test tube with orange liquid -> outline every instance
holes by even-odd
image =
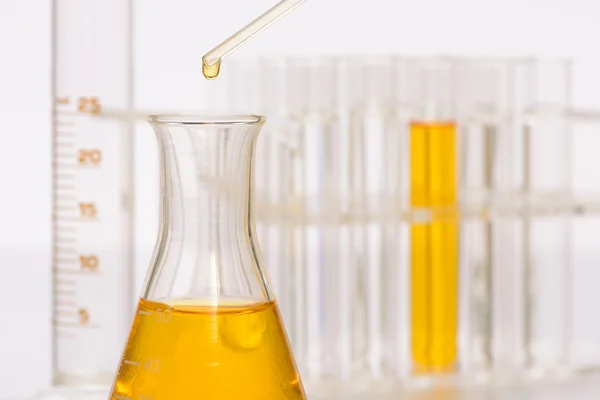
[[[411,258],[412,350],[414,372],[445,372],[452,368],[457,359],[458,271],[459,228],[456,218],[457,193],[456,188],[456,125],[453,121],[427,122],[416,121],[410,124],[410,150],[411,158],[410,187],[411,191],[410,202],[412,207],[429,209],[433,221],[423,224],[416,224],[411,227]]]
[[[453,372],[458,356],[457,334],[458,326],[459,246],[459,233],[457,183],[457,124],[452,115],[453,97],[452,64],[443,60],[433,60],[419,65],[415,72],[416,82],[414,89],[415,99],[419,105],[418,115],[409,122],[408,145],[410,160],[408,186],[410,192],[409,205],[412,210],[425,210],[430,217],[428,221],[413,223],[410,228],[409,260],[410,290],[411,364],[413,373],[422,374]]]

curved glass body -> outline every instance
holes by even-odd
[[[158,139],[161,163],[161,217],[157,244],[111,395],[113,399],[169,398],[178,399],[261,399],[266,398],[305,399],[304,390],[271,287],[262,263],[262,257],[255,231],[253,205],[254,155],[257,137],[264,120],[261,116],[193,117],[155,117],[149,118]]]

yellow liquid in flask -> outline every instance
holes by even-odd
[[[141,299],[139,304],[114,387],[110,398],[116,400],[129,399],[142,400],[189,400],[208,399],[212,400],[295,399],[306,399],[305,394],[275,302],[246,305],[197,305],[186,303],[168,305]]]
[[[457,203],[456,186],[456,128],[454,123],[420,123],[412,123],[410,128],[411,156],[411,207],[432,209],[434,217],[431,223],[415,225],[411,227],[411,273],[412,354],[416,373],[449,372],[455,365],[457,356],[458,260],[459,233],[455,207]]]

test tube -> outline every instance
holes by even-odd
[[[334,62],[327,58],[290,58],[289,101],[293,120],[298,123],[298,131],[292,136],[292,174],[293,178],[292,197],[298,199],[302,214],[293,235],[294,283],[296,296],[294,311],[296,322],[292,325],[295,349],[300,370],[309,388],[327,372],[323,368],[330,351],[335,351],[333,327],[337,318],[334,303],[336,287],[334,266],[335,230],[331,227],[336,220],[338,213],[334,198],[336,183],[331,166],[335,156],[335,145],[332,141],[335,124],[334,101],[335,95]]]
[[[391,210],[396,217],[397,235],[397,257],[395,269],[390,269],[390,273],[385,282],[392,285],[388,291],[387,307],[391,310],[385,314],[386,323],[385,335],[386,339],[386,364],[396,377],[405,378],[411,374],[412,363],[411,336],[411,254],[410,250],[411,242],[411,204],[410,200],[411,174],[410,164],[411,156],[410,140],[412,122],[422,114],[418,96],[418,87],[420,83],[417,79],[421,58],[411,57],[394,57],[392,63],[392,100],[394,109],[392,126],[396,137],[395,154],[389,166],[396,169],[395,182],[391,187],[392,191],[392,205]],[[396,286],[395,295],[392,286]]]
[[[457,156],[458,148],[458,139],[456,115],[456,92],[454,67],[449,60],[441,58],[420,60],[415,71],[415,100],[421,110],[410,122],[409,131],[410,164],[409,168],[410,204],[413,212],[426,210],[432,219],[426,222],[413,222],[410,228],[410,263],[411,351],[410,368],[414,374],[423,375],[454,372],[457,364],[458,298],[459,270],[458,264],[459,248],[459,228],[457,208],[458,168]]]
[[[357,361],[372,380],[381,380],[389,366],[388,354],[394,352],[385,345],[395,341],[393,329],[397,321],[399,282],[397,271],[398,226],[393,222],[392,197],[395,193],[397,179],[399,152],[398,135],[392,124],[391,86],[392,82],[392,57],[370,57],[350,59],[351,117],[350,137],[352,150],[353,183],[361,224],[355,229],[356,241],[362,241],[360,262],[357,268],[356,290],[363,304],[355,310],[363,332],[355,339],[364,340],[359,346],[365,349],[358,354],[363,357]]]
[[[514,176],[514,116],[510,110],[514,79],[511,60],[482,58],[478,59],[459,60],[459,111],[462,128],[461,153],[461,201],[466,218],[463,222],[461,261],[462,278],[461,303],[461,370],[473,378],[488,377],[493,363],[501,362],[504,370],[515,367],[515,362],[509,363],[505,357],[514,357],[517,348],[515,338],[519,292],[514,286],[519,282],[518,263],[511,259],[515,254],[514,241],[518,227],[515,217],[508,218],[502,211],[503,205],[519,200],[515,195],[518,188]],[[493,359],[497,353],[499,360]]]
[[[568,362],[571,322],[572,274],[570,262],[570,218],[561,211],[561,205],[570,198],[571,162],[571,146],[570,123],[565,117],[565,110],[571,107],[571,66],[569,62],[560,60],[529,60],[523,63],[522,72],[525,83],[520,99],[526,118],[522,127],[523,164],[524,168],[523,186],[528,202],[524,225],[525,250],[524,259],[525,310],[524,321],[524,337],[525,367],[535,376],[565,372]]]
[[[290,120],[288,101],[289,85],[288,76],[289,72],[288,63],[284,57],[262,57],[257,64],[260,70],[260,102],[264,114],[268,116],[268,122],[264,127],[257,145],[256,168],[257,195],[259,223],[259,238],[269,275],[277,297],[282,316],[289,330],[294,325],[293,310],[294,299],[300,294],[294,292],[293,270],[290,250],[292,234],[291,226],[297,218],[297,211],[292,209],[290,186],[291,178],[292,148],[291,137],[299,127]],[[291,342],[295,344],[295,337],[290,336]],[[296,331],[291,329],[292,334]]]
[[[221,72],[219,78],[213,81],[207,81],[206,84],[211,86],[215,83],[222,84],[212,89],[211,94],[217,98],[222,97],[222,102],[229,113],[245,115],[251,114],[267,115],[269,127],[272,121],[265,108],[265,97],[263,89],[263,82],[266,72],[263,68],[258,57],[241,57],[230,60],[228,67]],[[277,295],[278,266],[271,257],[272,251],[268,237],[268,223],[265,219],[264,210],[270,208],[266,196],[269,184],[267,172],[271,166],[268,161],[270,151],[265,144],[269,139],[264,136],[269,136],[264,127],[257,141],[254,173],[255,173],[255,208],[257,212],[256,229],[259,244],[264,257],[265,265],[269,273],[269,277]],[[281,298],[277,300],[281,303]]]
[[[457,119],[460,126],[461,141],[457,149],[460,155],[459,182],[459,192],[461,209],[459,273],[458,314],[457,360],[456,367],[464,377],[465,371],[471,371],[476,368],[473,364],[482,363],[489,359],[490,302],[491,270],[491,223],[484,217],[490,194],[492,150],[496,132],[496,126],[490,117],[494,104],[490,102],[486,95],[490,88],[490,72],[487,63],[476,60],[453,59],[452,63],[456,69],[457,101]]]
[[[524,353],[521,345],[523,340],[523,319],[525,307],[523,261],[526,243],[522,211],[526,200],[522,190],[525,167],[523,163],[525,150],[522,145],[522,137],[524,118],[520,97],[520,88],[527,83],[522,73],[522,59],[515,58],[497,64],[493,71],[498,80],[492,95],[494,118],[497,122],[493,144],[491,209],[493,217],[491,229],[491,255],[492,271],[491,315],[492,363],[494,378],[501,380],[514,379],[521,371]]]
[[[364,335],[366,321],[365,294],[362,290],[362,273],[364,262],[364,237],[363,226],[364,218],[361,201],[360,173],[361,173],[360,150],[355,133],[356,112],[359,107],[356,86],[360,81],[356,80],[357,60],[350,57],[336,57],[336,74],[337,95],[335,107],[337,127],[332,133],[332,140],[335,145],[335,154],[331,167],[337,183],[335,190],[338,196],[334,207],[338,207],[339,219],[335,226],[335,264],[328,267],[333,268],[335,285],[332,300],[332,313],[335,317],[330,324],[330,341],[335,349],[334,356],[328,366],[338,384],[351,393],[364,389],[368,383],[368,376],[365,372],[366,339]]]
[[[600,172],[596,150],[600,144],[600,112],[596,110],[574,109],[569,114],[572,136],[572,200],[569,206],[572,216],[571,262],[572,270],[571,330],[569,344],[569,367],[575,373],[596,374],[600,369],[600,344],[597,339],[600,335],[600,320],[592,316],[594,307],[600,300],[600,294],[597,283],[600,276],[600,253],[598,249],[597,240],[600,229],[600,216],[597,211],[600,200]],[[574,69],[578,78],[585,71],[581,64],[575,64]]]

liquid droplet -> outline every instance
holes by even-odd
[[[209,80],[212,80],[217,78],[220,72],[221,62],[220,58],[215,64],[211,65],[210,65],[203,59],[202,71],[205,78]]]

